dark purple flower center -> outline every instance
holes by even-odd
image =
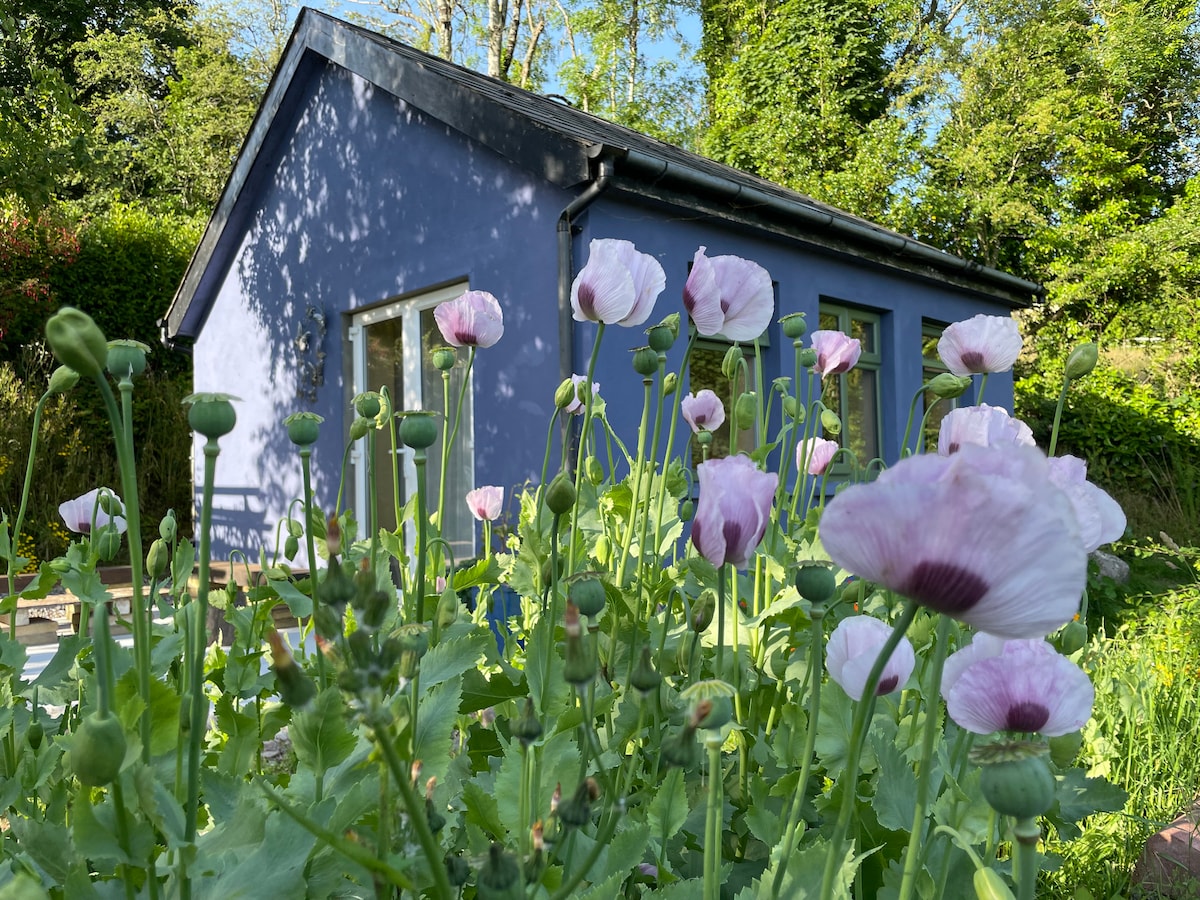
[[[1022,701],[1011,706],[1007,713],[1005,721],[1005,730],[1017,732],[1036,732],[1045,726],[1049,718],[1049,709],[1042,704],[1034,701]]]
[[[596,296],[593,287],[585,281],[580,284],[577,294],[578,303],[585,316],[590,318],[594,318],[596,314],[595,309]]]
[[[723,533],[726,545],[726,561],[729,561],[732,555],[741,555],[737,552],[742,546],[744,539],[742,524],[739,522],[726,520],[723,524]]]
[[[948,446],[948,455],[951,455],[959,451],[960,447],[960,443],[955,441],[951,441]]]
[[[890,693],[895,690],[898,685],[899,679],[897,674],[881,679],[878,684],[876,691],[876,696],[882,696]]]
[[[969,350],[961,353],[961,361],[964,367],[973,372],[983,372],[985,367],[983,354],[979,351],[975,350]]]
[[[925,560],[914,566],[905,582],[897,588],[901,593],[938,612],[952,616],[959,615],[973,608],[987,593],[989,586],[982,577],[951,562]]]
[[[457,330],[455,334],[458,341],[464,345],[473,346],[477,344],[478,340],[476,333],[474,331],[464,327]]]

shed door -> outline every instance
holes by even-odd
[[[462,283],[399,300],[355,315],[349,332],[353,363],[352,395],[386,387],[397,411],[423,409],[437,413],[439,438],[427,451],[425,503],[430,514],[436,511],[444,440],[449,427],[453,427],[453,405],[463,398],[457,436],[451,449],[446,480],[443,537],[450,543],[456,561],[468,560],[475,554],[474,523],[463,498],[474,486],[474,445],[472,388],[463,389],[467,351],[460,349],[458,362],[449,373],[450,426],[443,419],[447,383],[429,359],[432,350],[444,344],[432,314],[437,304],[461,295],[468,287]],[[412,450],[400,444],[393,459],[389,430],[385,428],[375,432],[374,474],[379,526],[393,532],[397,526],[397,506],[402,507],[415,494],[416,472]],[[359,535],[366,536],[369,513],[369,474],[365,456],[368,444],[364,437],[353,449],[356,515],[361,526]],[[405,543],[412,552],[415,539],[415,528],[405,528]]]

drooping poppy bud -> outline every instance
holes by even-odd
[[[545,502],[550,511],[556,515],[562,515],[568,512],[575,505],[576,495],[574,485],[564,472],[560,472],[551,482],[546,490]]]
[[[1095,368],[1098,361],[1098,345],[1094,342],[1090,342],[1079,345],[1073,349],[1068,357],[1065,367],[1065,377],[1074,381],[1087,375]]]
[[[940,399],[954,399],[964,394],[972,386],[973,380],[970,376],[958,376],[948,372],[943,372],[931,379],[928,386],[928,390]]]
[[[737,374],[739,370],[739,366],[744,357],[741,347],[737,344],[733,344],[726,352],[723,358],[721,366],[722,374],[728,379],[732,380]]]
[[[79,723],[72,736],[70,751],[71,769],[82,784],[92,787],[101,787],[112,782],[120,772],[127,751],[127,742],[121,721],[111,714],[105,715],[96,712],[87,716]]]
[[[479,900],[514,900],[513,890],[520,888],[521,870],[517,859],[499,843],[493,843],[489,849],[488,859],[478,871],[476,882],[476,895]]]
[[[56,358],[62,363],[82,375],[95,377],[104,371],[108,353],[108,345],[103,333],[90,316],[78,309],[68,306],[61,309],[47,321],[45,329],[47,342]]]
[[[755,392],[743,392],[737,399],[735,406],[735,419],[739,430],[748,430],[753,427],[757,412],[757,396]]]
[[[662,681],[662,676],[654,667],[649,645],[643,645],[639,660],[630,676],[630,685],[636,689],[643,697],[648,696],[658,688]]]
[[[836,435],[840,434],[842,426],[841,420],[837,414],[828,408],[821,410],[820,418],[821,426],[825,433]]]
[[[539,738],[543,732],[542,726],[536,715],[533,703],[531,698],[526,698],[523,705],[521,714],[510,723],[510,731],[513,737],[522,742],[523,746],[527,747]]]
[[[78,382],[80,377],[78,372],[66,365],[59,365],[51,374],[48,386],[48,392],[52,394],[64,394],[71,390]]]

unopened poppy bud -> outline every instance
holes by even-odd
[[[356,395],[353,402],[358,415],[368,419],[373,419],[379,414],[381,407],[380,397],[376,392],[368,391]]]
[[[650,346],[634,349],[632,363],[635,372],[644,377],[650,377],[658,370],[658,355]]]
[[[802,337],[807,331],[807,323],[804,313],[794,313],[784,316],[779,320],[784,334],[788,339],[796,340]]]
[[[111,561],[119,551],[122,537],[115,527],[110,524],[100,529],[92,538],[92,545],[98,557],[104,561]]]
[[[576,495],[574,485],[564,472],[560,472],[551,482],[547,488],[545,499],[548,508],[554,515],[562,515],[568,512],[575,505]]]
[[[126,756],[127,744],[122,723],[116,716],[95,712],[82,719],[73,732],[70,749],[70,762],[72,770],[81,783],[90,787],[101,787],[113,781],[119,774]]]
[[[744,357],[741,347],[737,344],[733,344],[726,352],[723,358],[721,366],[721,371],[725,378],[732,380],[737,374],[739,370],[739,366]]]
[[[649,646],[643,644],[639,660],[630,676],[630,685],[640,692],[644,697],[657,690],[662,681],[662,676],[654,667],[651,652]]]
[[[662,761],[668,765],[684,769],[693,769],[699,761],[700,750],[696,740],[694,727],[685,726],[679,732],[663,741],[660,751]]]
[[[108,353],[107,342],[101,330],[89,315],[73,307],[64,307],[47,321],[45,332],[48,343],[55,357],[62,363],[82,375],[95,377],[104,371]]]
[[[980,789],[986,801],[999,813],[1021,819],[1030,819],[1044,814],[1054,804],[1056,784],[1045,757],[1046,745],[1027,742],[1015,742],[1008,744],[994,744],[976,748],[970,758],[981,766]]]
[[[541,724],[536,715],[532,700],[527,697],[523,704],[521,714],[510,723],[511,736],[519,740],[526,748],[541,736],[543,729]]]
[[[177,531],[177,522],[173,510],[168,510],[167,514],[160,520],[159,529],[160,537],[167,543],[174,541]]]
[[[146,561],[147,573],[151,578],[158,579],[166,572],[169,561],[169,552],[165,542],[160,538],[153,541],[148,552]]]
[[[299,540],[293,535],[289,534],[285,539],[283,552],[286,559],[290,561],[295,559],[299,549]]]
[[[125,512],[123,505],[119,499],[107,489],[102,489],[98,495],[97,500],[100,510],[111,517],[124,516]]]
[[[844,585],[840,597],[841,602],[847,604],[857,612],[861,608],[870,592],[869,583],[859,579],[849,580]]]
[[[306,411],[291,414],[283,420],[290,440],[295,445],[302,448],[310,446],[316,442],[319,436],[319,426],[325,420],[318,414]]]
[[[590,573],[573,581],[568,588],[568,597],[582,615],[593,619],[600,615],[604,608],[606,600],[605,588],[603,582],[593,574]]]
[[[817,352],[811,347],[800,350],[797,355],[798,362],[803,368],[810,369],[816,365],[818,357]]]
[[[146,344],[133,340],[116,340],[108,342],[108,352],[106,362],[107,369],[112,376],[118,379],[126,377],[136,377],[144,373],[147,363],[146,357],[150,349]]]
[[[610,558],[611,548],[611,541],[606,534],[601,534],[597,538],[594,544],[592,552],[593,556],[601,566],[606,566]]]
[[[554,398],[556,409],[563,410],[572,405],[577,400],[576,387],[574,381],[569,378],[563,381],[556,390]]]
[[[383,624],[390,606],[389,596],[384,592],[376,589],[368,594],[360,609],[357,613],[357,617],[360,627],[373,631],[378,629]]]
[[[563,678],[569,683],[579,687],[592,681],[595,677],[597,670],[596,660],[585,639],[579,620],[579,611],[569,600],[566,607],[565,626],[565,638]]]
[[[442,593],[438,603],[436,614],[439,629],[445,629],[451,626],[457,620],[461,603],[458,596],[453,590],[449,588]]]
[[[711,623],[715,614],[717,600],[716,593],[711,590],[705,590],[691,607],[691,618],[690,623],[692,630],[698,634],[706,630]]]
[[[343,609],[322,604],[318,604],[313,611],[313,621],[317,635],[327,640],[332,640],[341,635],[343,628]]]
[[[673,395],[677,388],[678,382],[678,374],[674,372],[668,372],[663,380],[663,393],[664,397]]]
[[[66,365],[59,365],[51,374],[48,386],[48,392],[52,394],[64,394],[72,389],[78,382],[80,377],[78,372]]]
[[[796,397],[791,395],[786,395],[782,401],[782,407],[786,415],[801,425],[806,419],[804,408],[798,402]]]
[[[278,693],[284,704],[295,709],[307,706],[316,695],[316,687],[312,680],[298,666],[277,631],[270,629],[267,634],[272,656],[272,668],[276,676]]]
[[[356,417],[352,422],[349,431],[350,440],[358,440],[364,437],[374,426],[373,420],[361,417]]]
[[[665,317],[655,326],[648,330],[648,334],[652,335],[661,328],[664,331],[669,335],[672,342],[677,339],[680,331],[681,321],[680,313],[676,312]],[[654,349],[660,352],[664,352],[671,346],[661,347],[654,346],[654,340],[648,341]]]
[[[840,434],[842,426],[840,418],[831,410],[827,408],[821,410],[820,420],[821,426],[825,434],[836,435]]]
[[[285,522],[285,527],[289,535],[297,538],[298,539],[303,536],[303,526],[298,520],[288,517]]]
[[[1093,341],[1076,346],[1070,354],[1065,365],[1065,377],[1072,380],[1081,378],[1089,374],[1095,367],[1098,361],[1098,345]]]
[[[585,459],[584,473],[587,479],[591,484],[598,486],[604,481],[604,471],[599,459],[594,456],[590,456]]]
[[[795,585],[800,596],[814,604],[827,604],[832,598],[836,589],[836,578],[833,572],[828,566],[818,562],[805,562],[797,570],[795,576]]]
[[[320,604],[332,607],[340,612],[345,610],[346,605],[356,596],[356,589],[352,580],[345,572],[341,564],[331,562],[325,578],[319,583],[316,593]]]
[[[680,519],[685,522],[691,520],[694,513],[694,502],[690,499],[686,499],[680,504],[679,515]]]
[[[236,423],[236,413],[231,401],[237,398],[221,393],[194,393],[183,400],[184,404],[189,406],[188,419],[190,427],[198,434],[211,440],[217,439],[232,431]]]
[[[440,371],[448,371],[453,368],[456,362],[457,356],[456,352],[452,349],[447,347],[440,347],[433,350],[431,356],[434,367]]]
[[[480,900],[513,900],[512,890],[519,889],[521,874],[520,866],[516,858],[499,843],[493,843],[489,849],[488,858],[478,872],[476,882],[476,897]]]
[[[943,372],[933,378],[929,383],[927,389],[937,397],[941,399],[954,399],[965,393],[972,386],[972,378],[968,376],[958,376],[948,372]]]
[[[470,875],[470,867],[467,861],[461,856],[457,855],[453,856],[445,856],[444,863],[446,868],[448,879],[452,887],[460,887],[468,882]]]
[[[976,870],[973,876],[973,885],[976,895],[976,900],[1014,900],[1014,895],[1000,874],[993,869],[985,866]]]
[[[400,654],[399,661],[401,677],[411,679],[416,673],[421,659],[428,650],[428,634],[426,625],[415,623],[411,623],[400,628],[396,636],[400,646]]]
[[[436,441],[438,436],[438,429],[432,415],[419,413],[408,413],[401,420],[399,431],[399,435],[404,444],[415,449],[426,449]]]
[[[757,396],[755,392],[743,392],[738,398],[735,405],[735,419],[740,430],[747,430],[753,427],[757,412]]]
[[[1068,656],[1077,652],[1086,644],[1089,636],[1088,629],[1084,622],[1076,620],[1068,623],[1061,629],[1056,642],[1061,653]]]
[[[339,519],[335,516],[330,516],[326,522],[326,543],[328,552],[332,558],[341,552],[341,541],[342,535]]]

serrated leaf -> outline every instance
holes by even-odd
[[[340,690],[331,686],[318,694],[311,709],[293,716],[289,732],[298,761],[315,771],[322,773],[346,759],[354,749],[357,740],[347,723],[344,704]]]
[[[494,841],[503,840],[506,834],[505,826],[501,822],[495,797],[482,788],[476,781],[470,781],[463,786],[463,801],[465,808],[465,822],[479,826]]]
[[[275,812],[268,816],[263,839],[252,853],[232,869],[222,874],[208,886],[207,895],[230,900],[277,900],[282,897],[306,897],[304,871],[307,859],[316,839],[296,823],[282,814]]]
[[[652,835],[660,841],[664,841],[680,830],[690,811],[681,769],[673,767],[667,773],[653,799],[647,807],[647,819]]]
[[[433,687],[478,666],[479,662],[486,657],[489,647],[494,647],[494,639],[489,629],[479,628],[461,637],[443,641],[431,648],[420,661],[421,687]]]
[[[1058,782],[1056,791],[1057,815],[1053,816],[1063,837],[1070,840],[1080,833],[1074,824],[1097,812],[1116,812],[1125,808],[1129,794],[1122,788],[1101,777],[1088,777],[1083,769],[1073,768],[1066,771]]]
[[[313,610],[312,598],[300,591],[292,582],[284,580],[268,580],[268,585],[288,607],[292,614],[298,618],[304,618],[310,616]]]
[[[39,566],[37,577],[29,582],[19,595],[22,599],[42,599],[48,596],[50,591],[59,581],[58,573],[51,569],[47,563],[43,563]]]
[[[459,712],[465,714],[500,705],[506,700],[519,698],[526,695],[527,689],[523,680],[517,683],[512,682],[507,673],[502,672],[486,675],[477,668],[467,670],[463,673],[462,688],[462,696]]]
[[[423,695],[420,701],[414,745],[414,758],[422,760],[424,765],[423,778],[436,777],[439,781],[443,780],[450,761],[450,748],[461,699],[461,679],[457,675],[449,680],[435,686]]]
[[[179,726],[181,698],[169,685],[157,679],[149,679],[150,696],[149,713],[151,719],[150,754],[155,757],[174,749],[180,739]],[[138,687],[136,674],[131,668],[116,685],[117,708],[121,711],[122,720],[130,730],[136,730],[136,721],[144,708]],[[138,715],[128,716],[127,710],[137,709]]]
[[[879,766],[876,778],[875,796],[872,805],[882,826],[892,831],[906,831],[911,828],[917,801],[916,780],[912,770],[893,741],[874,734],[872,740]]]
[[[626,878],[634,866],[641,862],[650,836],[650,828],[645,824],[636,824],[617,833],[610,842],[607,851],[588,873],[589,881],[605,883],[613,878],[617,879],[618,884]]]
[[[187,584],[192,575],[195,563],[195,548],[189,540],[181,540],[178,544],[172,561],[171,574],[173,587],[176,592]]]

